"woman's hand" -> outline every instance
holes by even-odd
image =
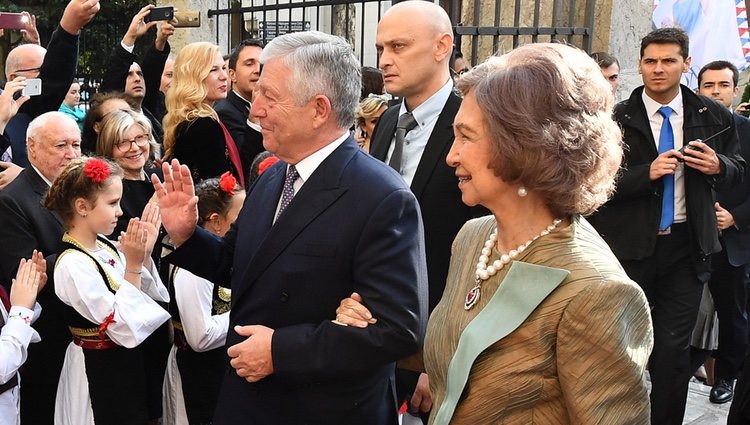
[[[145,258],[150,257],[152,253],[159,234],[159,230],[161,226],[161,217],[158,205],[150,202],[146,204],[141,216],[141,223],[142,223],[147,235],[146,252]]]
[[[363,304],[362,296],[355,292],[348,298],[346,298],[341,301],[339,306],[336,310],[336,319],[332,321],[333,323],[344,326],[352,326],[361,328],[365,328],[371,324],[375,324],[378,319],[373,318],[371,313]]]

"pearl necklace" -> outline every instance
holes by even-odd
[[[476,266],[475,277],[475,284],[468,292],[466,296],[464,306],[465,310],[470,310],[479,301],[481,294],[481,286],[484,281],[493,276],[505,266],[520,255],[532,243],[539,238],[547,235],[556,229],[556,227],[563,221],[560,219],[556,219],[548,226],[537,235],[520,245],[515,249],[510,250],[507,254],[502,254],[499,259],[495,260],[492,265],[488,265],[489,257],[496,242],[498,230],[496,226],[485,243]]]

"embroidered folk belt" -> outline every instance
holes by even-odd
[[[100,338],[99,333],[99,328],[86,328],[88,329],[81,328],[69,327],[70,330],[73,336],[73,343],[85,349],[100,350],[108,349],[116,347],[118,345],[105,335],[104,338]]]

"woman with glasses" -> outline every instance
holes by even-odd
[[[120,203],[123,214],[118,219],[118,224],[110,238],[115,238],[120,235],[120,231],[125,231],[130,219],[134,217],[139,217],[145,206],[154,195],[154,190],[149,178],[150,174],[154,172],[159,172],[158,168],[150,168],[149,156],[156,144],[151,135],[151,126],[149,121],[142,115],[131,110],[124,110],[116,109],[106,114],[101,122],[96,148],[96,154],[114,161],[124,170],[123,185],[123,193]]]

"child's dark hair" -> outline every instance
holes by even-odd
[[[224,216],[230,208],[231,200],[234,195],[242,192],[243,190],[230,173],[226,173],[220,178],[212,178],[201,181],[196,185],[195,192],[199,199],[198,204],[199,216],[198,225],[203,225],[210,217],[214,213]]]
[[[75,213],[75,200],[81,198],[95,204],[98,194],[110,184],[113,176],[123,177],[123,170],[114,162],[100,157],[83,157],[73,159],[55,180],[42,202],[48,210],[58,213],[66,225],[70,225]]]

